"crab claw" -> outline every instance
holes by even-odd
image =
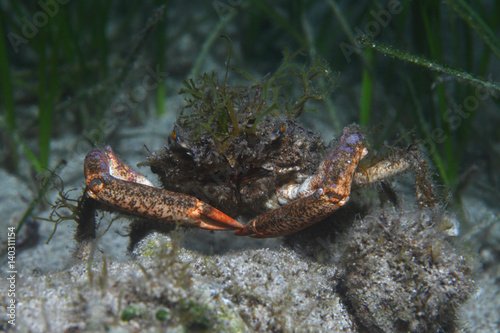
[[[329,215],[348,201],[349,196],[339,195],[332,193],[326,193],[323,189],[319,189],[309,196],[300,198],[292,202],[271,211],[264,213],[242,228],[235,231],[235,234],[239,236],[248,236],[256,238],[264,238],[277,237],[291,234],[299,231],[313,224]]]
[[[86,192],[93,199],[126,212],[168,222],[180,222],[203,229],[216,230],[233,230],[243,228],[240,223],[208,204],[194,197],[185,194],[168,191],[154,187],[152,183],[144,176],[118,160],[109,146],[104,149],[95,149],[86,156],[84,170],[86,181]]]
[[[280,200],[284,205],[276,209],[262,214],[242,228],[235,231],[237,236],[248,236],[258,238],[276,237],[291,234],[303,229],[325,218],[348,202],[351,190],[351,186],[356,169],[360,161],[368,152],[363,143],[364,137],[357,126],[345,128],[337,146],[326,158],[321,164],[316,175],[312,176],[301,185],[293,184],[280,190]]]

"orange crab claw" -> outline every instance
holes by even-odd
[[[194,197],[185,194],[168,191],[154,187],[146,177],[135,171],[129,166],[120,162],[113,153],[109,146],[103,150],[95,149],[86,156],[84,169],[87,187],[86,192],[93,199],[124,211],[134,214],[168,222],[180,222],[203,229],[214,230],[235,230],[243,227],[240,223],[208,204]]]
[[[223,213],[217,209],[195,198],[196,200],[197,208],[190,213],[191,219],[198,221],[202,221],[196,226],[203,229],[216,230],[233,230],[242,228],[244,226],[242,224]]]

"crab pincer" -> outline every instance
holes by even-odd
[[[280,189],[280,201],[291,201],[276,209],[264,213],[242,228],[235,231],[235,235],[261,238],[276,237],[294,233],[311,225],[323,219],[347,203],[349,199],[354,174],[360,161],[368,152],[363,142],[365,138],[356,125],[345,128],[337,146],[320,165],[316,174],[308,179],[302,184],[292,184]]]
[[[86,156],[84,170],[86,181],[86,193],[93,199],[126,212],[168,222],[178,222],[204,229],[213,230],[234,230],[243,227],[240,223],[208,204],[194,197],[185,194],[168,191],[155,187],[146,177],[134,170],[129,166],[119,161],[108,145],[103,149],[95,149]]]

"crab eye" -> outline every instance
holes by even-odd
[[[270,134],[270,140],[272,141],[276,140],[281,137],[281,135],[285,132],[286,128],[286,126],[285,124],[281,124],[278,130],[275,131]]]
[[[280,136],[284,133],[286,129],[286,125],[284,124],[282,124],[277,132],[277,135]]]
[[[185,149],[189,150],[190,148],[190,147],[189,143],[180,136],[178,134],[174,129],[172,132],[172,138],[177,145]]]

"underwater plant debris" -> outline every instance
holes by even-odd
[[[456,250],[445,231],[447,221],[438,209],[424,209],[413,212],[397,211],[385,209],[355,222],[344,241],[338,247],[343,249],[341,261],[343,271],[341,280],[344,295],[358,320],[370,331],[395,332],[453,332],[455,328],[457,308],[468,299],[474,289],[473,277],[477,270],[476,262],[470,257]]]

